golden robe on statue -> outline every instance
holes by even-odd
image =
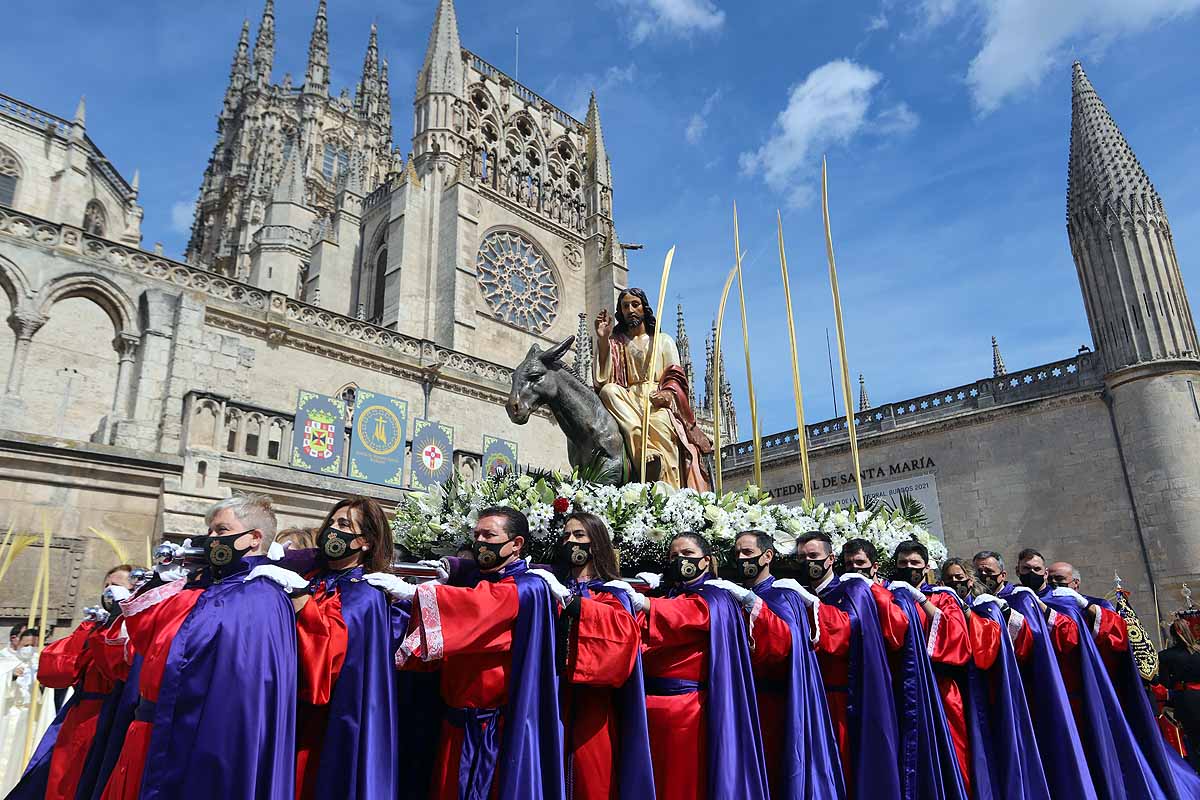
[[[686,486],[701,491],[710,490],[710,482],[703,456],[712,451],[711,442],[697,426],[690,404],[688,386],[673,339],[668,334],[656,333],[654,340],[657,351],[655,375],[645,376],[651,337],[645,334],[631,338],[615,331],[609,339],[608,348],[598,347],[593,363],[593,377],[601,402],[615,419],[623,437],[630,462],[631,480],[638,481],[642,454],[642,419],[647,395],[661,392],[669,400],[667,407],[657,408],[652,404],[646,448],[648,480],[652,477],[676,487]],[[656,476],[651,461],[658,461]]]

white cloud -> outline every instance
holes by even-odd
[[[692,115],[685,129],[685,138],[691,144],[698,144],[708,127],[707,119],[722,94],[722,89],[717,89],[706,98],[700,110]]]
[[[886,29],[889,24],[888,17],[884,11],[880,11],[879,13],[868,20],[866,31],[870,33]]]
[[[1014,95],[1037,86],[1052,68],[1066,66],[1074,53],[1081,51],[1101,53],[1108,43],[1122,36],[1134,34],[1200,9],[1200,0],[1053,0],[922,0],[917,12],[920,23],[927,30],[940,26],[970,9],[979,12],[970,14],[970,22],[982,25],[982,45],[967,68],[966,79],[976,108],[982,113],[990,113]]]
[[[604,106],[606,94],[626,84],[632,83],[636,76],[636,65],[632,63],[625,66],[610,66],[602,73],[592,73],[561,75],[555,78],[548,88],[548,96],[555,95],[567,97],[566,103],[560,106],[577,118],[583,120],[586,116],[590,94],[594,91],[601,106],[601,119],[604,120]]]
[[[725,12],[717,7],[711,0],[617,0],[618,5],[626,11],[631,37],[636,44],[656,35],[676,36],[686,38],[698,33],[712,33],[721,29],[725,21]]]
[[[177,233],[183,234],[190,233],[194,217],[195,204],[195,200],[184,200],[173,203],[170,210],[170,226],[171,230]]]
[[[771,189],[786,193],[791,205],[804,205],[811,199],[812,187],[809,183],[821,152],[832,145],[844,144],[864,130],[879,134],[898,134],[911,130],[917,123],[917,115],[904,103],[885,110],[875,119],[870,118],[873,95],[882,79],[881,73],[846,59],[828,63],[814,70],[802,81],[790,89],[786,107],[779,113],[769,139],[756,150],[741,153],[739,163],[744,175],[761,175]]]

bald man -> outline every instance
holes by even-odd
[[[1079,592],[1081,580],[1079,571],[1069,562],[1059,561],[1051,564],[1047,571],[1048,581],[1053,588],[1069,588]]]

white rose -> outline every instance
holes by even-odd
[[[517,487],[523,491],[529,489],[533,484],[533,480],[528,474],[517,477]]]
[[[626,485],[621,492],[621,498],[625,503],[632,504],[640,501],[643,493],[643,484],[630,483]]]

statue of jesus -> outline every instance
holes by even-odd
[[[606,309],[601,310],[595,320],[597,343],[593,365],[593,378],[602,403],[615,419],[623,437],[631,468],[632,480],[638,480],[642,454],[644,404],[648,393],[650,400],[649,432],[646,443],[647,480],[660,480],[676,487],[688,487],[701,491],[710,490],[711,482],[703,456],[712,452],[711,442],[698,427],[689,400],[689,388],[674,340],[669,335],[657,331],[657,324],[646,295],[640,288],[622,290],[618,297],[615,322]],[[653,375],[646,374],[650,367],[649,349],[652,345],[658,350]]]

